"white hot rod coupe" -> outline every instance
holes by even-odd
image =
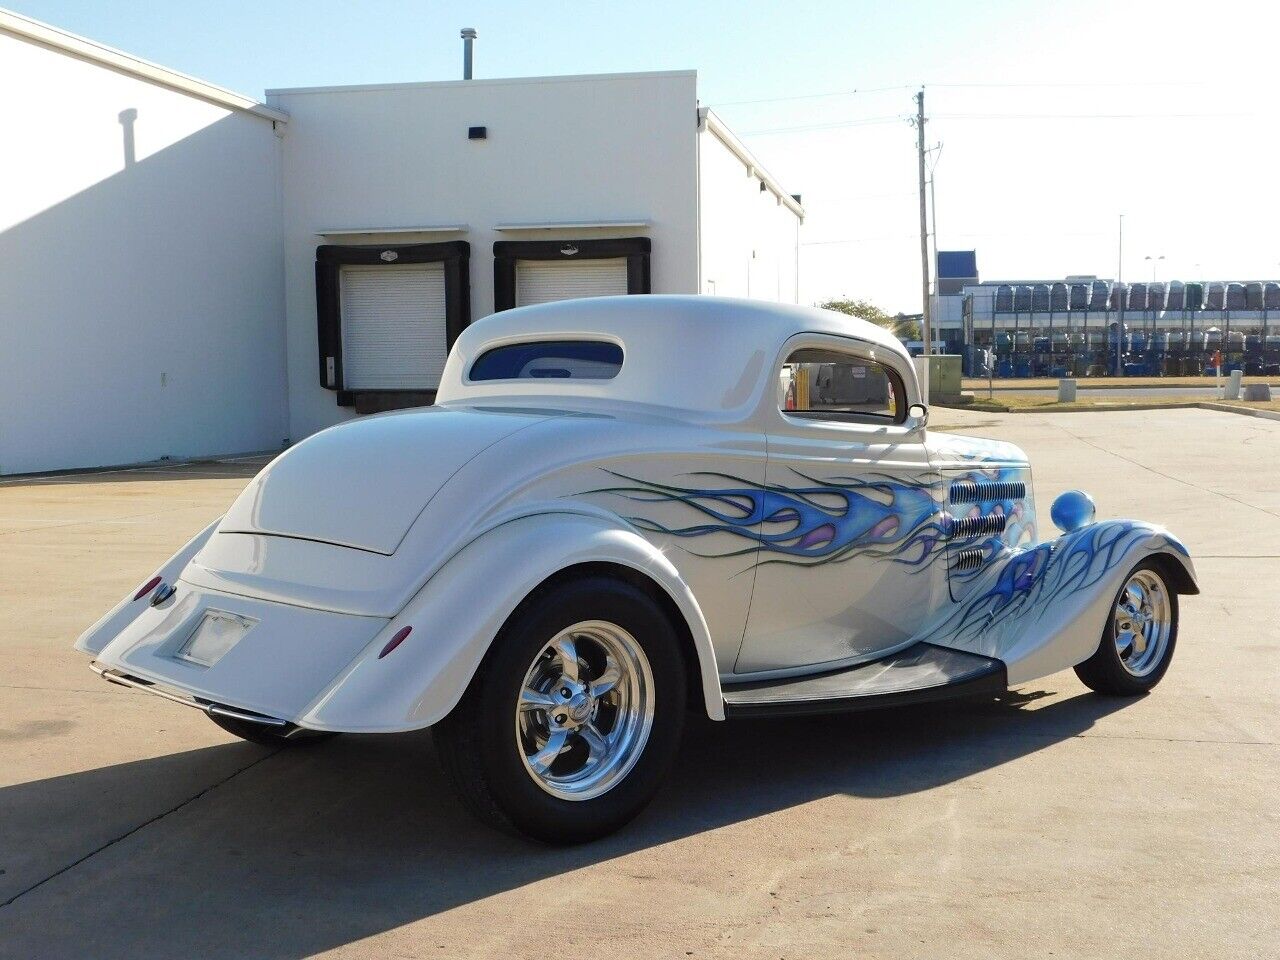
[[[441,762],[467,805],[487,823],[549,842],[587,841],[620,827],[650,800],[677,751],[688,706],[720,719],[851,710],[998,692],[1071,666],[1094,691],[1138,695],[1159,682],[1175,649],[1179,594],[1198,592],[1188,550],[1165,530],[1136,520],[1094,520],[1092,500],[1077,491],[1060,496],[1051,513],[1063,536],[1039,539],[1027,458],[1012,444],[929,432],[914,369],[900,342],[876,325],[818,309],[703,297],[633,296],[558,302],[501,312],[467,327],[450,352],[435,406],[358,419],[317,433],[275,458],[210,526],[77,640],[103,678],[199,708],[233,735],[281,746],[337,732],[382,733],[433,727]]]

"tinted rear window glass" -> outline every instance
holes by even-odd
[[[617,344],[598,341],[536,341],[502,346],[488,350],[473,362],[469,376],[471,381],[519,379],[548,379],[601,380],[615,378],[623,362],[623,350]]]

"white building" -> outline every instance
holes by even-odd
[[[0,191],[0,474],[274,449],[358,412],[431,402],[447,349],[464,325],[497,309],[562,297],[622,293],[710,293],[796,301],[800,207],[714,115],[698,107],[696,73],[680,72],[276,90],[258,102],[0,10],[0,90],[40,92],[40,97],[10,95],[10,147],[0,155],[0,179],[23,189]]]

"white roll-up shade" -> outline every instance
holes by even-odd
[[[340,290],[343,355],[343,386],[350,390],[401,390],[434,389],[438,386],[447,355],[446,306],[444,270],[440,263],[388,266],[342,266]]]
[[[541,261],[537,260],[518,260],[516,266],[516,305],[521,306],[575,298],[628,294],[627,261],[625,257],[603,259]]]

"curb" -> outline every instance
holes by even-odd
[[[1062,409],[1026,408],[1015,408],[993,409],[976,405],[956,406],[945,406],[944,409],[962,410],[974,413],[1018,414],[1083,413],[1093,413],[1195,408],[1204,406],[1201,402],[1193,401],[1171,403],[1143,403],[1081,406]],[[932,406],[943,406],[936,403]]]
[[[1280,421],[1280,411],[1276,411],[1234,406],[1227,404],[1208,402],[1201,402],[1196,405],[1202,409],[1218,412],[1223,412],[1271,420]]]
[[[1077,378],[1078,390],[1084,393],[1091,390],[1160,389],[1188,389],[1202,386],[1206,388],[1215,386],[1214,377],[1204,377],[1202,383],[1182,383],[1170,384],[1125,382],[1125,378]],[[1038,387],[1030,387],[1018,385],[1002,385],[998,382],[991,388],[985,380],[977,386],[962,386],[962,390],[987,392],[989,388],[998,393],[1002,391],[1013,392],[1024,392],[1056,389],[1056,383]],[[1266,383],[1274,388],[1280,388],[1280,383],[1273,378],[1254,375],[1246,380],[1245,385],[1252,383]]]
[[[1200,409],[1280,421],[1280,411],[1245,408],[1221,403],[1198,401],[1156,404],[1152,403],[1142,403],[1111,405],[1092,405],[1064,409],[1020,408],[993,409],[971,405],[947,405],[936,403],[931,405],[945,409],[961,410],[973,413],[1002,414],[1049,414],[1094,413],[1180,409]]]

